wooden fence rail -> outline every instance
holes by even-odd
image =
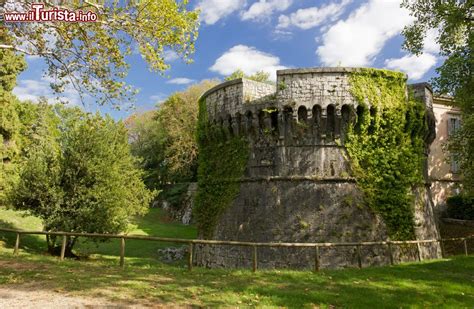
[[[250,242],[211,240],[172,238],[136,235],[128,235],[85,233],[60,232],[32,231],[4,228],[0,228],[0,232],[5,232],[16,233],[16,238],[14,250],[14,256],[18,255],[20,246],[20,239],[21,235],[39,235],[62,236],[61,253],[60,260],[64,260],[66,245],[68,237],[80,237],[99,238],[120,239],[120,266],[123,267],[125,263],[125,240],[141,240],[188,244],[189,245],[188,269],[192,271],[193,265],[193,252],[196,244],[209,245],[244,246],[253,248],[252,261],[252,269],[255,273],[258,267],[258,247],[311,247],[315,249],[314,271],[319,271],[320,267],[320,248],[329,247],[354,247],[356,250],[358,267],[362,269],[362,262],[361,247],[366,246],[387,246],[391,265],[394,265],[393,252],[393,245],[414,244],[417,248],[417,257],[420,262],[422,260],[420,244],[435,243],[440,243],[442,257],[445,257],[444,243],[447,241],[463,241],[464,255],[468,255],[467,239],[474,238],[474,235],[466,237],[451,238],[422,240],[400,241],[373,241],[369,242],[311,243],[287,243],[281,242],[277,243],[269,242]]]

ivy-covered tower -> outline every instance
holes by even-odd
[[[435,239],[439,237],[433,213],[428,181],[425,172],[427,151],[433,138],[432,113],[432,94],[429,87],[419,85],[413,89],[406,86],[406,75],[384,70],[353,68],[310,68],[277,71],[276,85],[241,79],[225,82],[206,92],[201,98],[198,131],[200,154],[195,216],[201,237],[209,239],[263,242],[346,242],[421,239]],[[248,267],[252,262],[252,248],[219,246],[202,246],[195,249],[197,264],[212,267]],[[311,267],[314,260],[314,248],[259,248],[259,267]],[[341,247],[320,250],[322,267],[339,267],[357,265],[357,256],[354,247]],[[386,247],[362,247],[363,265],[378,265],[390,262]],[[422,245],[421,258],[439,257],[440,251],[437,244]],[[416,257],[416,246],[396,249],[397,259],[408,260]]]

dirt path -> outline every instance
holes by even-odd
[[[151,308],[156,306],[146,306],[112,302],[102,298],[91,298],[87,297],[73,296],[53,291],[39,290],[35,290],[33,289],[29,291],[21,290],[5,287],[0,287],[0,308],[4,309],[15,308],[49,309],[76,308],[126,308]]]

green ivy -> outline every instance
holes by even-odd
[[[208,118],[205,99],[199,99],[199,113],[197,135],[199,149],[198,168],[198,188],[195,203],[194,215],[197,222],[198,229],[202,237],[211,238],[216,227],[218,219],[228,205],[230,205],[239,192],[240,185],[239,181],[243,175],[245,170],[249,155],[249,146],[244,136],[230,136],[222,127],[209,123]]]
[[[350,78],[351,88],[351,93],[364,109],[356,124],[349,129],[346,147],[351,160],[351,165],[359,187],[363,190],[366,201],[369,206],[381,215],[388,229],[389,235],[392,239],[398,239],[402,240],[414,238],[414,208],[415,200],[413,189],[423,184],[424,141],[423,137],[427,129],[425,118],[425,107],[419,102],[406,96],[406,79],[405,74],[383,70],[363,69],[353,73]],[[374,112],[370,113],[369,107],[373,108]]]

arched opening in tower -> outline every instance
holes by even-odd
[[[306,123],[308,118],[308,114],[307,110],[305,106],[300,106],[298,109],[298,122],[302,123]]]
[[[335,106],[331,104],[327,106],[327,122],[326,133],[328,140],[332,141],[334,138],[335,131],[336,117]]]

